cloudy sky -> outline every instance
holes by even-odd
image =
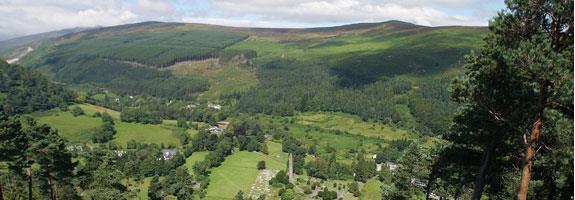
[[[338,25],[361,22],[377,22],[391,20],[399,20],[427,26],[460,25],[487,25],[488,21],[498,11],[504,8],[503,0],[0,0],[0,39],[68,28],[79,27],[107,26],[145,21],[193,22],[237,26],[262,27],[309,27]]]

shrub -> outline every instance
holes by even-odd
[[[257,164],[257,169],[260,170],[266,169],[266,165],[265,161],[259,161]]]
[[[83,110],[79,107],[78,106],[74,107],[71,111],[72,115],[75,117],[82,115],[84,115],[85,114]]]

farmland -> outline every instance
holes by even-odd
[[[210,178],[210,185],[208,186],[206,199],[227,199],[241,190],[248,194],[259,173],[256,167],[258,161],[265,161],[268,169],[277,170],[286,170],[287,155],[281,151],[281,145],[269,142],[268,145],[270,149],[269,155],[265,155],[260,153],[240,151],[234,153],[225,160],[220,167],[215,168],[211,173]]]
[[[146,143],[163,144],[169,146],[180,146],[179,138],[172,131],[177,128],[172,125],[161,124],[157,125],[143,124],[127,123],[119,121],[119,112],[89,104],[78,105],[85,110],[86,114],[74,117],[70,112],[62,112],[57,109],[43,112],[32,113],[31,116],[37,119],[39,123],[45,123],[57,129],[61,135],[72,143],[81,144],[91,144],[92,130],[100,126],[101,122],[100,118],[92,117],[95,112],[107,112],[115,119],[116,127],[118,132],[112,142],[124,146],[131,140],[141,143]],[[194,130],[188,130],[190,136],[197,132]]]

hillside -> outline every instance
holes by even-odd
[[[0,56],[6,59],[11,59],[18,55],[16,54],[20,49],[30,47],[35,48],[43,41],[51,39],[56,38],[69,34],[84,31],[91,29],[92,28],[83,28],[77,27],[79,28],[66,29],[55,31],[30,35],[11,39],[0,41]]]
[[[146,20],[203,21],[254,25],[323,24],[393,18],[403,19],[423,24],[486,24],[486,16],[497,13],[489,22],[489,27],[459,26],[426,26],[394,20],[390,21],[307,28],[259,28],[151,21],[103,27],[70,29],[32,35],[0,42],[0,199],[71,199],[165,200],[182,199],[231,200],[265,200],[488,199],[573,199],[574,110],[573,89],[573,1],[537,1],[517,0],[486,3],[341,1],[293,2],[237,2],[131,1],[45,2],[0,2],[0,15],[8,15],[0,34],[6,36],[24,32],[90,24],[116,24]]]
[[[0,59],[0,110],[9,114],[20,114],[51,109],[57,107],[66,107],[68,103],[72,102],[75,96],[75,94],[63,86],[52,82],[37,72],[17,65],[11,65]]]
[[[234,107],[243,112],[252,112],[279,115],[292,115],[294,111],[326,111],[343,112],[358,115],[364,120],[373,120],[400,123],[427,133],[445,131],[455,106],[449,102],[446,87],[451,77],[459,73],[464,55],[480,46],[487,29],[480,27],[426,27],[398,21],[356,24],[333,27],[298,29],[242,28],[197,24],[148,22],[87,30],[44,41],[40,47],[21,59],[23,65],[41,70],[56,81],[108,89],[122,95],[146,95],[164,98],[210,101],[233,101]],[[432,116],[441,116],[437,120]]]

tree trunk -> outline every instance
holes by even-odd
[[[2,183],[4,182],[1,180],[0,181],[0,200],[4,200],[3,185]]]
[[[32,172],[31,165],[28,169],[27,167],[28,181],[28,199],[31,200],[33,199],[32,191],[33,185]]]
[[[487,173],[491,159],[493,153],[495,148],[494,145],[490,144],[484,152],[483,155],[482,161],[478,175],[476,177],[473,194],[472,195],[472,200],[480,200],[480,199],[482,195],[483,191],[486,181]]]
[[[426,200],[428,200],[430,199],[430,195],[432,191],[432,186],[435,179],[436,172],[436,168],[438,167],[433,166],[431,171],[428,177],[426,187]]]
[[[529,183],[531,175],[531,170],[533,162],[533,159],[536,153],[537,149],[537,143],[542,130],[543,118],[543,112],[540,112],[537,117],[533,126],[528,144],[526,146],[525,162],[523,166],[518,197],[519,200],[526,200],[529,187]]]
[[[461,166],[459,164],[458,169],[457,178],[459,185],[460,186],[456,188],[456,190],[455,194],[454,199],[457,200],[459,199],[463,190],[464,184],[464,182],[462,176],[463,170]]]
[[[50,175],[49,170],[47,174],[49,175],[47,176],[48,182],[48,187],[50,191],[50,198],[51,200],[55,200],[55,196],[53,187],[52,186],[52,179]]]
[[[15,178],[13,175],[10,175],[10,180],[12,184],[11,190],[11,194],[14,195],[14,199],[20,199],[20,192],[18,190]]]
[[[433,182],[431,178],[431,176],[428,180],[426,187],[426,200],[429,200],[430,198],[432,183]]]

